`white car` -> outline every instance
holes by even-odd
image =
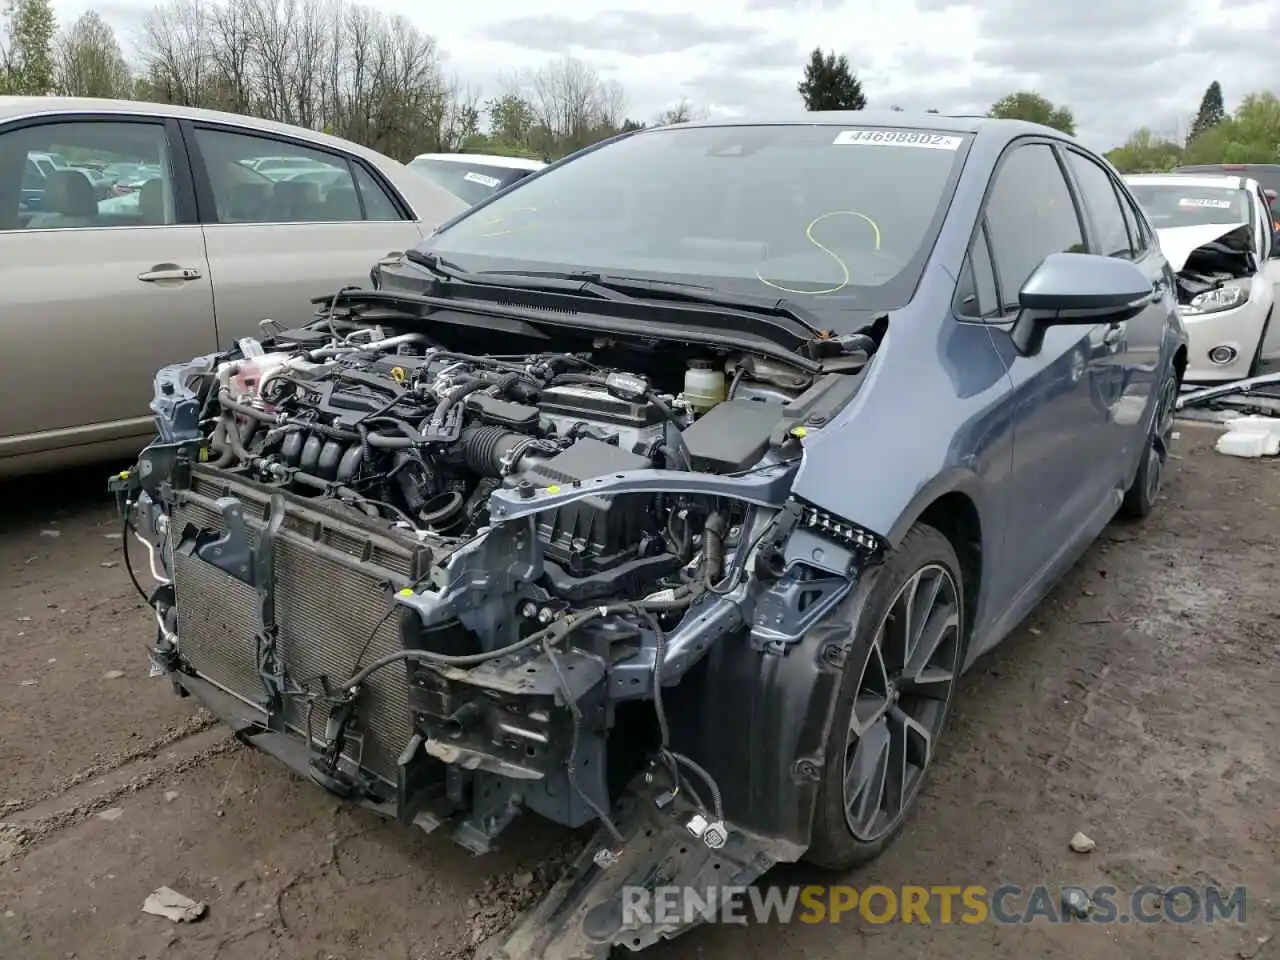
[[[470,205],[478,203],[497,191],[528,176],[547,165],[541,161],[526,158],[470,153],[430,153],[418,155],[407,166],[423,175]]]
[[[1270,215],[1269,202],[1259,184],[1251,178],[1225,175],[1152,174],[1125,176],[1125,182],[1155,228],[1162,250],[1176,274],[1178,306],[1189,336],[1189,356],[1185,379],[1189,384],[1228,381],[1256,375],[1270,351],[1267,333],[1276,310],[1274,280],[1271,274],[1280,264],[1280,242]]]

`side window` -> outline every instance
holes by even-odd
[[[168,225],[176,222],[172,167],[165,126],[158,122],[113,120],[41,123],[24,127],[0,135],[0,230],[30,229],[37,230]],[[50,153],[70,158],[75,165],[53,167]]]
[[[996,283],[994,268],[990,255],[985,224],[980,228],[967,255],[958,287],[956,309],[961,316],[972,318],[985,318],[997,316],[1001,309]]]
[[[372,221],[390,221],[403,219],[396,205],[376,179],[358,163],[353,162],[352,166],[356,174],[355,179],[364,208],[365,219]]]
[[[1141,217],[1137,215],[1135,209],[1121,189],[1117,191],[1120,201],[1120,206],[1132,247],[1134,260],[1139,259],[1146,253],[1148,246],[1145,228]]]
[[[1089,213],[1096,235],[1093,239],[1095,253],[1111,257],[1133,258],[1133,250],[1125,219],[1112,177],[1104,168],[1074,150],[1065,150],[1067,163],[1078,183],[1084,204]]]
[[[345,157],[291,142],[209,128],[197,128],[195,138],[206,170],[219,223],[264,223],[361,221],[362,216],[350,165]]]
[[[1158,247],[1158,241],[1149,220],[1138,204],[1127,197],[1123,197],[1127,219],[1134,223],[1137,229],[1134,242],[1136,255],[1141,256],[1151,249]]]
[[[1032,273],[1045,257],[1054,252],[1084,252],[1084,242],[1080,222],[1064,176],[1052,149],[1047,144],[1030,144],[1016,147],[1004,158],[987,201],[986,216],[1002,310],[1016,309],[1020,291]]]

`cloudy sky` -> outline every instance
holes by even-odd
[[[1109,149],[1140,124],[1170,136],[1182,134],[1206,86],[1215,78],[1222,82],[1229,110],[1249,90],[1280,90],[1280,5],[1271,0],[1123,0],[1093,7],[1075,0],[710,0],[484,0],[476,3],[411,0],[368,0],[369,5],[406,16],[437,37],[446,55],[446,71],[486,94],[497,92],[502,76],[568,52],[625,86],[629,116],[646,120],[683,96],[715,115],[788,112],[800,108],[795,86],[808,52],[818,45],[847,54],[871,103],[960,113],[984,111],[997,98],[1016,89],[1034,89],[1074,110],[1080,137],[1096,148]],[[59,16],[68,20],[93,5],[116,27],[126,48],[150,2],[145,0],[54,0]]]

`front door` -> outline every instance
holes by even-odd
[[[199,124],[188,126],[188,142],[194,146],[206,245],[214,279],[218,333],[224,345],[242,336],[260,334],[260,322],[268,318],[286,326],[298,326],[315,318],[313,298],[331,294],[348,285],[368,286],[370,271],[380,258],[409,249],[421,240],[421,230],[359,159],[311,145],[237,129]]]
[[[153,375],[160,366],[211,351],[215,345],[212,290],[202,233],[190,201],[187,164],[180,150],[171,149],[178,128],[161,120],[82,117],[16,122],[0,132],[0,342],[4,343],[0,396],[0,458],[149,435]],[[82,169],[60,168],[47,177],[38,203],[23,203],[23,174],[31,152],[54,152],[87,160],[132,161],[148,176],[129,192],[105,198]]]
[[[1110,427],[1106,398],[1112,387],[1113,332],[1109,324],[1049,326],[1039,349],[1027,357],[1017,353],[1008,334],[1019,311],[1019,292],[1039,264],[1051,253],[1084,251],[1085,239],[1082,223],[1054,148],[1046,142],[1029,141],[1011,147],[998,166],[985,208],[984,224],[1000,308],[994,320],[993,340],[1005,361],[1012,384],[1013,450],[1010,473],[1000,494],[1007,506],[1008,524],[1000,562],[991,566],[1001,580],[994,584],[993,609],[1020,608],[1034,586],[1085,537],[1096,534],[1097,518],[1113,495],[1111,464],[1118,451],[1118,439]]]

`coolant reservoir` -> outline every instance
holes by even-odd
[[[684,401],[698,414],[704,413],[726,399],[726,382],[723,370],[713,368],[707,361],[695,360],[690,363],[685,375],[683,393]]]
[[[291,359],[292,354],[285,352],[276,352],[247,357],[235,364],[226,382],[234,399],[244,399],[258,396],[261,384],[267,376],[284,366]]]

